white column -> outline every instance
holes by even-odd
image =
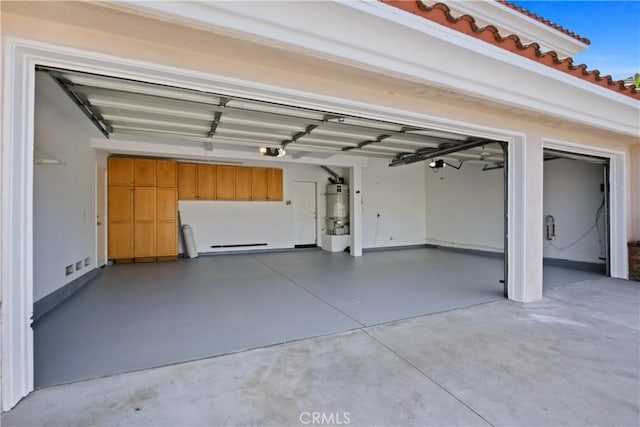
[[[2,373],[1,377],[2,411],[9,411],[19,400],[34,389],[33,331],[31,327],[31,319],[33,312],[33,145],[35,82],[35,68],[23,49],[14,47],[13,43],[5,46],[7,66],[4,70],[3,96],[5,109],[2,140],[2,159],[1,240],[2,255],[0,273],[2,292],[2,317],[1,321],[2,335]]]
[[[533,302],[542,298],[543,278],[543,238],[542,227],[543,205],[543,147],[541,138],[524,138],[520,140],[509,144],[509,220],[508,231],[509,241],[508,248],[509,252],[508,257],[509,268],[508,279],[508,291],[510,299],[521,302]]]
[[[358,257],[362,255],[362,208],[361,199],[362,201],[361,186],[362,181],[361,172],[361,167],[357,166],[349,168],[350,208],[350,252],[351,256]]]

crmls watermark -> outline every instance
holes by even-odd
[[[299,419],[302,425],[348,425],[351,421],[351,414],[348,412],[323,412],[315,411],[311,412],[305,411],[300,414]]]

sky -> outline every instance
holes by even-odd
[[[577,55],[574,59],[574,65],[585,63],[589,70],[598,69],[602,75],[610,75],[616,80],[624,79],[640,72],[640,0],[630,1],[614,1],[553,0],[541,1],[513,0],[514,3],[590,40],[591,44],[584,53]]]

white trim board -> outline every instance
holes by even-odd
[[[346,99],[335,98],[198,72],[20,39],[7,37],[5,41],[5,67],[2,178],[2,289],[3,293],[2,328],[3,347],[2,374],[2,410],[8,410],[33,389],[33,337],[30,323],[33,307],[32,224],[33,172],[33,146],[35,65],[43,65],[116,76],[193,89],[204,89],[221,93],[370,118],[457,132],[509,142],[509,201],[508,205],[509,265],[508,280],[510,298],[519,301],[532,301],[540,298],[542,290],[542,234],[538,228],[527,224],[528,199],[523,172],[527,163],[524,134],[401,110],[370,105]],[[351,250],[355,257],[362,253],[359,195],[350,199],[355,202],[352,219]],[[540,235],[540,251],[531,256],[527,249],[526,237]],[[528,165],[529,169],[542,167],[542,154]],[[352,166],[350,174],[358,181],[361,166]],[[350,191],[357,191],[359,186],[356,181]]]

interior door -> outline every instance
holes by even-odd
[[[96,167],[96,267],[100,267],[106,264],[107,259],[106,246],[106,190],[107,170],[105,166],[101,164],[97,164]]]
[[[313,245],[317,244],[317,218],[316,195],[316,182],[301,182],[293,181],[293,188],[292,200],[293,208],[294,236],[294,245]]]

